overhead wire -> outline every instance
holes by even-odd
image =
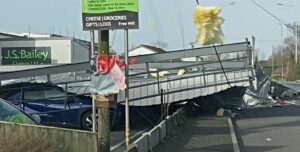
[[[146,117],[148,116],[145,116],[141,111],[140,113],[140,109],[139,111],[136,107],[131,107],[140,114],[146,121],[154,127],[155,125],[151,120]]]
[[[156,16],[157,22],[158,20],[158,25],[161,36],[161,40],[160,41],[164,42],[164,38],[162,25],[158,14],[157,9],[156,9],[154,4],[152,0],[149,0],[151,5],[152,5],[153,10]]]
[[[156,21],[157,26],[156,30],[157,34],[157,41],[165,42],[164,41],[164,37],[161,23],[159,17],[158,13],[154,4],[152,1],[153,0],[144,0],[148,3],[146,3],[148,8],[150,12],[150,13],[154,19],[155,23]]]
[[[255,1],[254,0],[250,0],[251,2],[263,10],[268,14],[284,25],[289,29],[293,31],[295,31],[295,29],[288,24],[282,19],[276,16],[269,11],[261,5]]]
[[[180,4],[178,0],[174,0],[173,2],[174,6],[177,11],[177,15],[178,19],[180,32],[182,41],[182,47],[185,48],[185,44],[184,31],[183,23],[182,14],[182,8],[181,10]]]

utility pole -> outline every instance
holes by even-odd
[[[280,24],[281,28],[281,53],[282,63],[280,64],[282,64],[281,77],[283,82],[283,77],[284,69],[283,71],[284,66],[283,68],[283,61],[284,63],[283,58],[283,30],[282,23]]]
[[[294,16],[296,17],[295,20],[295,27],[293,28],[292,26],[288,26],[287,24],[284,25],[288,27],[286,28],[288,28],[294,33],[295,41],[295,64],[297,64],[298,60],[298,48],[297,50],[298,43],[298,39],[297,24],[297,10],[294,5],[287,4],[281,3],[277,3],[276,5],[280,6],[284,6],[293,8],[295,11],[295,12]]]
[[[271,77],[274,71],[274,44],[272,47],[272,68]]]
[[[297,21],[295,21],[295,62],[297,65],[298,57],[298,48],[297,50],[298,42],[298,32],[297,25]]]
[[[110,150],[110,120],[109,109],[110,101],[111,103],[114,99],[112,94],[112,96],[105,97],[97,95],[94,98],[95,103],[98,110],[98,152],[109,152]],[[109,54],[109,31],[107,30],[100,31],[99,29],[98,34],[98,44],[99,54]]]

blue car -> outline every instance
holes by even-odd
[[[65,92],[64,89],[56,85],[49,83],[18,83],[1,87],[0,88],[0,98],[2,98],[12,102],[15,105],[19,107],[29,114],[37,114],[41,119],[41,124],[46,125],[62,127],[75,128],[87,130],[92,130],[92,102],[91,97],[82,95],[77,95],[73,93]],[[110,111],[111,121],[115,115],[115,111],[119,111],[112,109]],[[115,116],[120,116],[121,114],[119,113]]]

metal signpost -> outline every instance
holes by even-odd
[[[109,48],[109,31],[107,30],[125,29],[125,53],[125,69],[126,83],[127,87],[125,90],[125,127],[126,145],[128,148],[129,142],[130,131],[129,124],[129,97],[128,62],[128,29],[139,29],[138,10],[138,0],[97,0],[93,1],[89,0],[82,0],[82,14],[83,30],[98,30],[99,46],[99,53],[103,53],[108,54]],[[105,116],[105,118],[98,118],[98,121],[105,121],[103,122],[99,122],[98,129],[98,146],[101,146],[97,149],[103,152],[108,152],[110,147],[109,138],[109,126],[109,110],[111,100],[109,96],[105,99],[98,97],[93,96],[93,99],[95,99],[96,104],[93,104],[100,108],[101,116]],[[99,102],[98,99],[102,101],[103,102]],[[116,98],[112,99],[116,101]],[[108,124],[102,124],[104,123],[108,123]],[[92,115],[95,116],[95,113]]]

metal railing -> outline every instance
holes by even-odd
[[[164,139],[168,136],[172,136],[174,133],[174,131],[178,125],[182,124],[185,120],[186,119],[184,110],[181,108],[169,116],[159,124],[153,128],[149,131],[145,133],[131,144],[126,151],[129,152],[147,152],[152,151],[152,149],[156,146],[161,143],[163,143]]]

